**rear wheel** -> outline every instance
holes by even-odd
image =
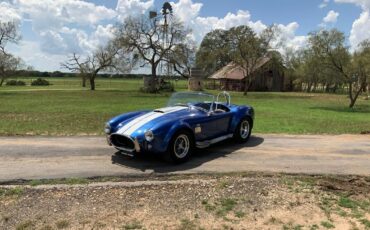
[[[194,149],[194,142],[191,133],[186,131],[180,131],[175,134],[171,140],[167,150],[166,156],[166,160],[176,163],[182,163],[187,161],[190,157]]]
[[[247,142],[250,137],[252,129],[252,123],[250,118],[246,117],[247,118],[243,118],[238,125],[234,133],[234,138],[237,142],[244,143],[242,142]]]

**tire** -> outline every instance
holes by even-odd
[[[242,143],[244,143],[248,141],[250,137],[252,130],[252,122],[250,118],[248,117],[244,118],[243,118],[239,123],[234,133],[234,138],[237,142]]]
[[[193,135],[189,132],[184,130],[180,130],[182,131],[177,132],[172,138],[169,144],[167,151],[165,155],[165,159],[170,162],[177,164],[182,163],[188,161],[194,150],[194,142]]]

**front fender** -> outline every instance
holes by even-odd
[[[162,130],[159,134],[158,131],[154,130],[154,135],[156,136],[160,137],[157,140],[156,150],[157,150],[160,152],[166,152],[172,138],[178,131],[184,129],[192,133],[193,133],[193,131],[190,125],[187,123],[183,121],[177,121],[171,125],[167,125],[167,128],[163,129]],[[156,135],[156,131],[158,134]]]

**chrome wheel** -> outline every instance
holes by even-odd
[[[181,159],[187,156],[188,153],[190,148],[190,142],[188,136],[184,134],[180,134],[176,139],[174,143],[174,154],[175,154],[177,158]]]
[[[250,126],[248,121],[246,120],[244,120],[240,125],[240,136],[243,140],[244,139],[248,138],[250,131]]]

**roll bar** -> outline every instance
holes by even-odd
[[[220,102],[219,101],[220,96],[224,96],[224,97],[226,100],[227,101],[227,105],[230,105],[231,101],[231,97],[229,93],[225,91],[224,91],[222,92],[221,92],[217,95],[216,102]]]

